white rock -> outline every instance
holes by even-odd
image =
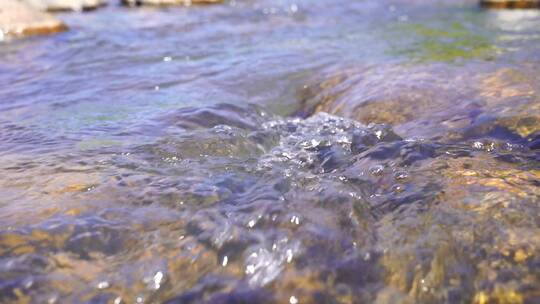
[[[107,0],[20,0],[40,10],[47,11],[75,11],[92,10],[107,4]]]
[[[188,6],[198,4],[209,4],[222,3],[224,0],[120,0],[123,4],[131,6],[146,5],[152,5],[157,6],[164,5],[162,6],[171,5],[183,5]]]
[[[0,0],[0,36],[3,39],[7,37],[52,33],[62,31],[67,29],[67,27],[63,22],[51,15],[37,10],[34,8],[26,4],[16,0]]]

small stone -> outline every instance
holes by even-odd
[[[525,261],[528,257],[528,255],[524,250],[520,249],[516,251],[514,255],[514,260],[519,263]]]
[[[64,23],[53,16],[42,12],[40,12],[28,5],[15,0],[2,0],[0,3],[0,33],[2,33],[0,37],[21,36],[44,34],[48,34],[63,31],[67,29],[67,27]]]
[[[224,0],[120,0],[124,5],[133,6],[140,6],[144,5],[155,6],[181,5],[188,6],[199,4],[211,4],[222,3]]]
[[[93,10],[98,8],[107,4],[106,0],[22,0],[31,6],[37,9],[44,11],[84,11]]]
[[[536,8],[540,7],[540,1],[538,0],[482,0],[480,4],[484,7],[493,8]]]

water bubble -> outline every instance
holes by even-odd
[[[476,149],[482,150],[483,148],[484,150],[484,144],[480,142],[477,141],[473,143],[473,147]]]
[[[297,304],[299,303],[298,299],[294,296],[291,296],[289,300],[289,303],[292,304]]]
[[[401,193],[406,190],[402,187],[404,186],[399,185],[395,185],[393,186],[392,187],[392,191],[395,193]]]
[[[384,166],[382,165],[376,165],[372,167],[369,170],[371,174],[377,176],[382,174],[384,170]]]
[[[397,180],[404,180],[408,178],[409,177],[407,173],[402,171],[401,171],[394,173],[394,178]]]

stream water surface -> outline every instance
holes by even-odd
[[[0,42],[0,303],[540,303],[540,10],[482,10],[475,1],[381,0],[349,1],[236,0],[217,5],[159,8],[124,8],[113,5],[87,14],[60,14],[71,30],[57,35]]]

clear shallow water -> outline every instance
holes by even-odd
[[[7,42],[0,45],[0,181],[0,302],[157,302],[187,303],[286,302],[314,303],[417,302],[535,303],[539,296],[538,116],[540,13],[536,11],[483,11],[472,1],[317,1],[243,1],[225,5],[160,9],[130,9],[111,7],[91,13],[62,15],[72,30],[59,35]],[[310,115],[320,110],[360,120],[360,122],[320,113],[306,119],[286,117]],[[387,123],[367,127],[368,122]]]

